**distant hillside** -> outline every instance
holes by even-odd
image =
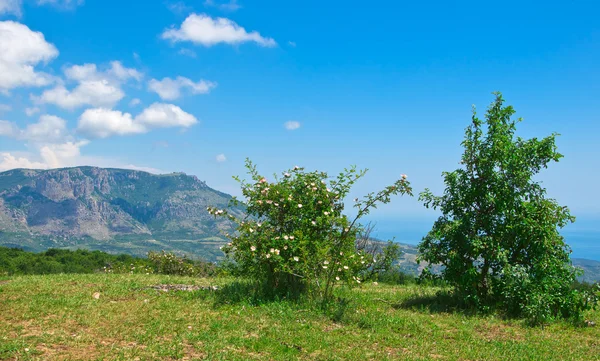
[[[232,196],[212,189],[197,178],[180,173],[156,175],[140,171],[89,167],[76,167],[63,169],[45,170],[33,170],[17,169],[0,173],[0,245],[38,251],[53,247],[68,248],[84,248],[143,255],[149,250],[175,250],[197,254],[213,259],[220,257],[219,246],[224,242],[220,230],[229,227],[229,222],[210,216],[205,209],[208,205],[222,207],[226,206]]]
[[[405,244],[400,244],[403,253],[399,262],[399,266],[404,272],[415,275],[419,275],[424,265],[419,266],[416,262],[417,250],[417,246]],[[573,258],[572,261],[573,265],[584,270],[584,275],[578,278],[580,281],[584,281],[590,283],[600,282],[600,262],[592,260],[577,258]]]

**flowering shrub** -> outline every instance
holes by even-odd
[[[154,264],[155,273],[164,274],[186,276],[208,276],[213,275],[216,271],[216,266],[210,263],[202,262],[194,262],[185,257],[178,257],[174,252],[167,252],[163,250],[162,252],[148,252],[148,259]]]
[[[402,194],[412,195],[410,185],[404,175],[392,185],[377,193],[370,193],[361,200],[354,199],[358,215],[352,220],[342,213],[344,209],[343,201],[356,181],[364,175],[366,171],[357,171],[355,167],[346,170],[331,180],[325,172],[307,172],[297,166],[271,181],[259,174],[252,162],[247,159],[246,166],[252,181],[247,182],[236,177],[242,187],[247,215],[244,220],[238,220],[223,209],[208,208],[209,213],[218,216],[228,217],[238,225],[235,233],[227,236],[232,241],[222,248],[228,258],[236,262],[243,273],[252,279],[262,283],[269,289],[281,294],[294,295],[310,291],[325,299],[329,298],[334,287],[337,283],[356,284],[361,282],[360,274],[379,261],[373,255],[356,249],[356,240],[362,229],[357,221],[380,203],[389,203],[391,195]],[[237,206],[238,202],[234,197],[232,204]]]

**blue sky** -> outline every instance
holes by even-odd
[[[600,146],[597,138],[600,127],[600,23],[597,19],[600,7],[597,1],[505,1],[500,3],[461,1],[459,6],[447,1],[412,2],[272,1],[218,0],[156,1],[0,0],[0,171],[20,166],[41,168],[86,165],[136,168],[160,172],[181,171],[196,175],[218,190],[239,194],[231,176],[244,174],[244,159],[249,156],[267,176],[296,165],[335,173],[352,164],[371,170],[356,188],[356,195],[378,190],[406,172],[417,194],[426,187],[442,191],[441,171],[457,168],[464,128],[469,124],[472,103],[483,113],[498,89],[525,120],[520,126],[520,136],[539,137],[561,132],[558,145],[565,158],[540,175],[550,194],[583,219],[600,219]],[[398,199],[374,213],[374,219],[431,218],[433,214],[420,206],[416,199]]]

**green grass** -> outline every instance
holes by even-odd
[[[575,327],[567,323],[557,323],[541,328],[530,328],[522,321],[501,319],[497,316],[475,316],[457,312],[441,312],[436,304],[429,303],[437,289],[414,286],[369,285],[340,293],[343,299],[349,300],[326,312],[305,302],[280,301],[256,303],[229,279],[205,279],[152,275],[80,274],[75,275],[0,277],[0,360],[247,360],[490,360],[600,360],[600,327]],[[179,291],[161,292],[145,287],[158,284],[172,284],[219,285],[223,291]],[[587,318],[599,321],[600,312],[586,314]],[[92,297],[95,292],[100,292],[99,300]]]

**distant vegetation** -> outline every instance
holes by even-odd
[[[78,250],[74,251],[59,249],[52,249],[39,253],[28,252],[20,249],[0,247],[0,275],[10,276],[17,275],[43,275],[68,273],[72,274],[111,273],[151,274],[155,273],[188,276],[208,276],[215,275],[217,269],[214,264],[200,261],[193,261],[184,257],[179,257],[173,253],[163,252],[150,252],[147,258],[136,257],[124,254],[114,255],[99,251]]]

